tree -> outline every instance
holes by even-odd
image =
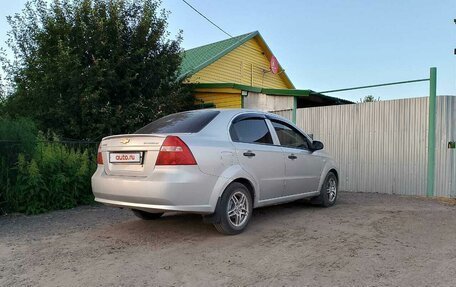
[[[11,27],[8,43],[14,54],[14,61],[10,62],[3,60],[13,90],[6,103],[7,112],[14,116],[25,116],[33,118],[41,129],[50,129],[64,137],[70,138],[99,140],[104,135],[131,132],[153,120],[167,114],[190,108],[193,104],[193,98],[187,87],[177,80],[177,74],[181,61],[181,31],[175,39],[171,40],[167,31],[167,12],[163,10],[159,11],[159,3],[151,0],[55,0],[50,4],[45,0],[30,0],[21,13],[7,19]]]
[[[3,86],[3,81],[1,75],[0,73],[0,119],[4,113],[5,97],[6,97],[5,92]]]
[[[373,102],[380,101],[380,98],[377,98],[377,100],[374,96],[370,95],[365,96],[363,99],[360,99],[360,103]]]

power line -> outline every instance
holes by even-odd
[[[225,34],[232,38],[233,36],[224,30],[219,26],[212,21],[203,14],[200,12],[198,10],[185,0],[181,0],[186,4],[201,16],[217,28]]]
[[[201,16],[204,18],[218,29],[231,38],[235,38],[233,36],[224,30],[219,26],[212,21],[210,19],[200,12],[194,7],[185,0],[181,0],[186,4]],[[260,50],[253,48],[254,47],[244,46],[247,48],[253,50],[262,54],[264,54],[264,52]],[[241,42],[240,38],[237,42]]]
[[[231,38],[235,38],[234,37],[219,26],[212,21],[202,13],[199,11],[193,6],[185,0],[182,0],[183,2],[196,12],[210,23],[222,32],[227,35]],[[264,52],[260,50],[258,50],[252,47],[246,46],[245,47],[247,48],[255,51],[260,53],[264,55]],[[241,39],[240,39],[236,42],[241,42]]]

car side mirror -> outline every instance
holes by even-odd
[[[312,149],[313,151],[322,150],[324,147],[323,143],[320,141],[314,140],[312,143]]]

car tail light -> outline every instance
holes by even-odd
[[[167,136],[163,143],[161,147],[156,161],[156,165],[197,165],[196,161],[192,153],[188,147],[179,137],[175,136]]]
[[[103,161],[101,149],[101,143],[98,148],[97,159],[97,164],[103,164]]]

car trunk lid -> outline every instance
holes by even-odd
[[[116,176],[130,176],[145,177],[151,174],[155,167],[155,163],[161,146],[167,135],[157,134],[127,134],[125,135],[120,135],[110,136],[103,139],[100,146],[103,157],[103,165],[107,175]]]

